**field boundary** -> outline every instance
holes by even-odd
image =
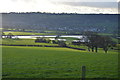
[[[7,44],[0,44],[0,45],[5,46],[24,46],[37,47],[62,47],[60,46],[56,46],[44,45],[19,45]],[[86,49],[78,48],[76,48],[67,46],[62,48],[68,48],[73,49],[86,51]]]
[[[82,50],[86,51],[86,49],[78,48],[71,47],[67,46],[66,48],[74,49],[78,50]]]
[[[25,46],[38,47],[59,47],[61,46],[56,46],[44,45],[19,45],[7,44],[0,44],[0,45],[5,46]]]

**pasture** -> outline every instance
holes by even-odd
[[[109,51],[106,55],[102,50],[97,53],[92,53],[92,52],[76,50],[74,49],[49,47],[26,47],[6,46],[2,46],[3,58],[3,65],[2,63],[3,69],[3,78],[81,78],[81,66],[85,65],[87,69],[86,74],[86,78],[117,78],[118,76],[118,52],[113,50]]]
[[[12,31],[8,32],[4,32],[6,36],[7,35],[10,33],[12,33],[14,35],[57,35],[54,33],[40,33],[28,32],[17,32]]]
[[[35,43],[35,40],[33,39],[2,39],[2,44],[13,45],[41,45],[45,46],[43,45],[54,46],[58,46],[58,44],[46,43]],[[1,39],[0,38],[0,40],[1,40]]]

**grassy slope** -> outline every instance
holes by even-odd
[[[81,66],[84,65],[87,67],[86,77],[89,78],[103,78],[101,77],[113,78],[117,77],[117,68],[118,64],[117,60],[118,56],[117,52],[113,51],[111,51],[107,54],[104,54],[103,51],[99,51],[99,53],[92,53],[85,51],[81,51],[72,49],[62,48],[54,48],[36,47],[11,47],[3,46],[3,78],[7,77],[10,78],[32,78],[52,78],[79,78],[81,75]]]

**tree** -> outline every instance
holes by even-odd
[[[38,38],[34,41],[37,43],[37,42],[42,43],[42,42],[45,43],[45,38],[44,37],[40,38],[42,37],[36,37]]]
[[[106,36],[102,36],[100,42],[100,47],[104,49],[103,50],[105,51],[106,54],[108,51],[108,49],[114,45],[114,43],[110,37]]]
[[[73,41],[72,40],[72,45],[80,45],[80,41],[77,42]]]
[[[58,44],[58,40],[52,40],[53,45],[54,44]]]
[[[111,37],[107,36],[103,36],[96,34],[98,33],[90,32],[91,31],[87,32],[86,31],[85,35],[87,39],[86,40],[86,46],[88,46],[88,48],[89,52],[91,48],[93,53],[94,51],[97,52],[98,52],[98,48],[100,47],[101,49],[102,47],[105,52],[106,54],[110,46],[111,47],[116,44],[112,41]]]
[[[57,35],[55,38],[56,41],[59,37],[60,38],[61,35]]]
[[[67,46],[65,42],[66,41],[60,41],[59,40],[58,45],[62,47],[66,47]]]
[[[2,32],[2,36],[5,36],[5,34],[6,33]]]
[[[50,40],[43,37],[41,38],[42,37],[37,37],[37,39],[35,41],[36,44],[37,42],[40,43],[50,43]]]
[[[4,35],[5,38],[5,33],[3,31],[1,34],[0,32],[0,36],[2,39]]]
[[[97,33],[89,31],[88,31],[83,34],[87,37],[84,38],[86,38],[85,43],[86,41],[86,46],[88,46],[88,47],[89,52],[91,48],[93,53],[94,51],[97,52],[98,50],[99,42],[100,38],[99,40],[100,37]]]
[[[98,52],[98,48],[104,48],[102,49],[106,52],[104,53],[107,53],[109,48],[115,46],[116,44],[113,40],[112,42],[112,38],[108,36],[103,36],[96,34],[98,33],[91,32],[87,32],[85,33],[86,39],[86,46],[88,46],[88,48],[89,52],[91,48],[93,53],[94,51],[97,52]]]
[[[11,33],[10,32],[7,36],[7,38],[13,39],[12,38],[14,35]]]

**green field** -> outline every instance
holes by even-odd
[[[53,46],[58,46],[58,44],[46,43],[35,43],[35,40],[33,39],[2,39],[2,44],[16,45],[44,45],[42,46],[46,45]]]
[[[39,33],[27,32],[4,32],[6,36],[7,35],[10,33],[12,33],[14,35],[57,35],[54,33]]]
[[[117,69],[118,63],[118,55],[117,51],[108,51],[108,53],[106,55],[102,50],[98,52],[100,53],[95,53],[84,51],[77,50],[73,49],[63,48],[40,47],[20,47],[4,46],[2,47],[3,55],[3,78],[80,78],[81,76],[81,66],[85,65],[87,70],[86,73],[86,77],[89,78],[117,78],[118,72],[118,67]]]
[[[110,36],[114,35],[111,33],[99,33],[99,35]]]

